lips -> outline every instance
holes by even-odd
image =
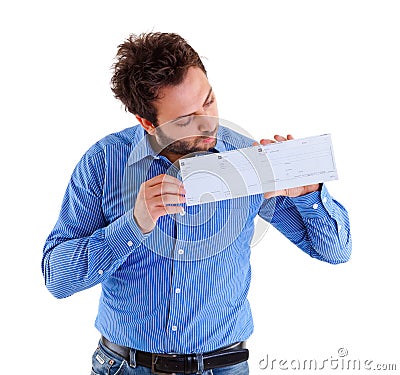
[[[208,138],[204,138],[203,141],[204,142],[209,143],[213,141],[214,141],[215,138],[209,137]]]
[[[202,138],[202,141],[207,142],[211,142],[215,140],[216,132],[213,132],[213,134],[209,136],[204,136],[200,137]]]

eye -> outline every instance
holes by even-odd
[[[176,123],[177,126],[183,127],[188,125],[192,122],[193,116],[189,116],[185,118],[187,119],[186,122],[183,118],[181,121],[177,122]]]
[[[215,97],[212,97],[211,100],[206,103],[205,103],[204,107],[208,107],[212,105],[214,103],[215,99]]]

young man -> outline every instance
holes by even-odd
[[[185,205],[185,191],[179,175],[178,159],[199,152],[218,152],[252,146],[256,142],[219,124],[216,99],[199,56],[179,35],[167,33],[151,33],[130,37],[119,46],[112,83],[113,93],[136,118],[139,124],[104,138],[89,149],[76,166],[66,191],[59,218],[45,245],[42,263],[42,268],[47,288],[56,298],[63,298],[101,283],[102,289],[96,325],[102,336],[92,359],[92,374],[206,373],[221,374],[248,374],[248,353],[244,343],[254,330],[247,297],[250,281],[250,244],[254,229],[254,219],[257,214],[269,221],[289,239],[310,256],[334,264],[348,261],[352,249],[348,217],[345,209],[330,196],[325,186],[321,184],[191,206]],[[285,137],[275,136],[276,141],[284,141]],[[263,138],[262,143],[274,142]]]

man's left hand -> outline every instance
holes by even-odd
[[[309,193],[314,192],[319,190],[319,184],[315,184],[311,185],[303,186],[298,187],[280,190],[264,193],[264,198],[268,199],[272,197],[279,196],[298,197]],[[261,139],[260,141],[261,145],[265,145],[277,142],[281,142],[294,139],[293,135],[288,134],[286,138],[280,135],[275,135],[274,140],[268,139]],[[254,141],[253,146],[259,145],[260,144]]]

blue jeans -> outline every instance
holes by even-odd
[[[131,367],[127,361],[109,350],[100,341],[98,347],[94,353],[92,359],[92,368],[91,375],[151,375],[151,369],[146,367],[141,366]],[[235,365],[204,371],[202,375],[249,375],[248,363],[246,361]],[[182,374],[175,374],[178,375],[184,375]]]

